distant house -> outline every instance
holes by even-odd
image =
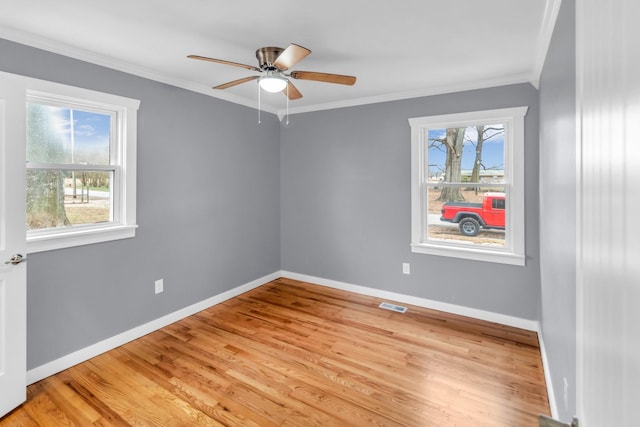
[[[504,178],[504,170],[492,169],[485,170],[479,170],[479,176],[480,182],[485,183],[498,183],[503,182]],[[463,169],[461,172],[463,182],[470,179],[472,174],[472,170],[468,169]]]
[[[492,169],[485,170],[479,170],[480,182],[485,183],[499,183],[503,182],[504,176],[504,170]],[[437,174],[433,174],[429,176],[429,182],[440,182],[444,181],[444,173]],[[461,171],[462,181],[464,182],[470,180],[472,173],[472,169],[464,169]]]

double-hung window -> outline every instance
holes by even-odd
[[[26,146],[27,154],[26,177],[27,241],[29,252],[34,252],[131,237],[135,236],[136,220],[136,122],[139,101],[112,95],[30,79],[26,96]]]
[[[528,107],[502,109],[414,118],[409,119],[411,130],[412,182],[412,252],[518,265],[525,265],[524,234],[524,117]]]

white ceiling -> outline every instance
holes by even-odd
[[[124,71],[257,108],[257,84],[252,82],[224,90],[211,90],[212,86],[255,74],[245,69],[189,59],[186,55],[195,54],[258,66],[254,51],[261,46],[287,47],[292,42],[312,49],[312,54],[291,69],[353,75],[359,78],[354,86],[348,86],[297,80],[295,84],[305,97],[289,103],[291,113],[523,82],[537,83],[559,6],[560,0],[327,0],[319,2],[272,0],[215,1],[211,0],[120,0],[98,1],[76,0],[0,0],[0,37]],[[280,113],[286,106],[286,97],[281,94],[262,94],[263,109]]]

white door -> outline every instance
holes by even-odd
[[[579,165],[579,244],[577,296],[577,408],[581,426],[589,427],[612,426],[639,426],[638,408],[640,400],[640,228],[638,224],[640,212],[640,72],[640,3],[636,0],[585,0],[576,2],[577,81],[578,111],[580,121],[578,153]]]
[[[25,214],[25,134],[25,89],[23,83],[0,73],[0,416],[4,415],[24,401],[26,397],[26,262],[11,261],[17,254],[26,257]]]

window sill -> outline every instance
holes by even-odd
[[[500,252],[475,248],[453,247],[444,247],[440,245],[432,245],[424,243],[415,244],[411,243],[411,252],[416,253],[434,255],[480,261],[522,266],[526,265],[526,258],[524,255],[505,252]]]
[[[53,230],[45,232],[40,232],[28,233],[27,240],[27,253],[33,253],[66,248],[110,241],[135,237],[135,232],[138,225],[111,225],[100,227],[90,227],[74,229],[69,229]]]

